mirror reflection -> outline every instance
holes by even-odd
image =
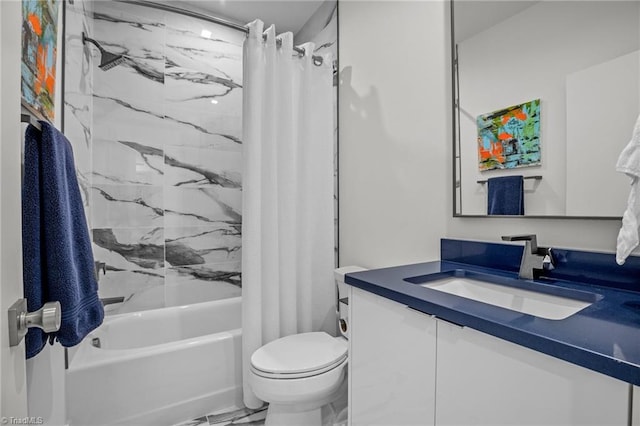
[[[453,0],[454,95],[455,215],[492,215],[620,217],[624,211],[629,191],[629,178],[614,169],[621,151],[629,141],[640,110],[640,1],[483,1]]]

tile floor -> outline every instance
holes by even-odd
[[[265,419],[267,411],[267,406],[257,409],[251,409],[244,407],[233,407],[218,411],[184,422],[180,423],[174,426],[203,426],[207,425],[224,426],[261,426],[265,424]],[[347,394],[345,385],[343,392],[337,400],[330,404],[323,407],[322,416],[322,422],[323,426],[347,426]]]
[[[264,425],[264,421],[266,414],[266,407],[254,410],[246,408],[233,408],[222,411],[215,412],[192,420],[181,423],[175,426],[201,426],[206,425],[227,426],[231,425],[254,426],[259,426]]]
[[[244,408],[233,408],[222,411],[216,412],[188,421],[179,424],[174,426],[202,426],[206,425],[225,426],[230,426],[234,425],[241,426],[264,426],[267,407],[265,407],[255,410]],[[346,426],[347,422],[346,415],[346,406],[343,406],[341,411],[336,412],[334,406],[331,414],[325,417],[323,414],[323,426]]]

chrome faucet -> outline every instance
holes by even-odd
[[[525,244],[519,270],[519,278],[524,279],[532,279],[540,277],[544,270],[550,270],[554,269],[554,263],[551,248],[542,247],[538,247],[536,235],[516,235],[514,236],[502,236],[502,240],[507,241],[525,241]]]
[[[102,271],[104,276],[106,273],[106,264],[105,262],[95,261],[94,264],[96,281],[100,281],[100,271]]]

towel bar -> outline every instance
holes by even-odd
[[[21,122],[33,125],[35,128],[41,131],[41,126],[39,122],[32,116],[28,114],[22,113],[21,116]]]
[[[22,108],[21,117],[21,122],[33,125],[37,129],[41,131],[42,129],[39,120],[48,121],[43,116],[26,101],[23,98],[21,101],[21,110]]]
[[[542,180],[543,177],[540,175],[536,175],[534,176],[525,176],[524,178],[525,180],[530,179],[538,180]],[[488,180],[478,180],[477,183],[480,184],[484,184],[488,182]]]

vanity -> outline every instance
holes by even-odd
[[[537,279],[523,279],[518,277],[524,249],[521,245],[442,239],[441,260],[437,261],[347,274],[345,282],[349,285],[350,350],[349,393],[350,425],[640,425],[640,257],[629,258],[624,266],[615,265],[614,255],[571,250],[553,249],[554,270],[545,270]]]
[[[346,274],[345,282],[349,287],[349,423],[354,426],[369,425],[599,425],[640,426],[640,257],[630,257],[623,266],[616,265],[615,255],[553,248],[550,268],[544,269],[545,259],[523,259],[524,247],[518,243],[493,243],[443,239],[438,261]],[[616,159],[629,140],[639,113],[640,2],[611,1],[575,2],[487,2],[451,0],[452,162],[451,194],[454,222],[492,223],[489,229],[521,219],[523,229],[533,224],[527,218],[620,221],[629,192],[629,178],[615,170]],[[490,211],[492,179],[521,178],[518,191],[508,191],[523,205],[523,211],[504,213]],[[542,271],[527,277],[521,265],[534,265]]]

